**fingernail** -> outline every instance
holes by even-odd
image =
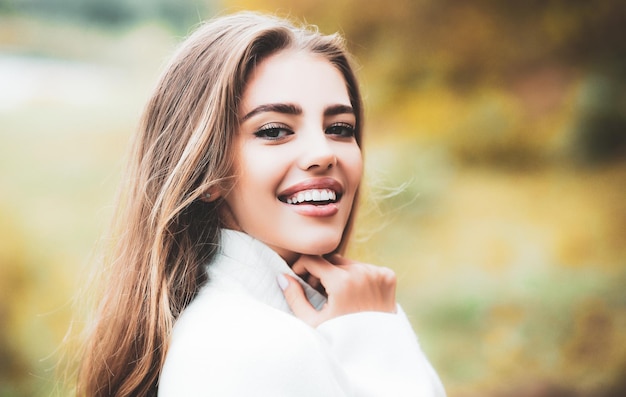
[[[282,274],[278,274],[277,279],[277,281],[282,291],[286,290],[289,285],[289,282],[286,277]]]

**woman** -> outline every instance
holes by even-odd
[[[298,28],[281,19],[250,13],[242,13],[216,19],[202,26],[183,43],[166,70],[146,108],[134,145],[116,216],[116,234],[108,281],[80,368],[78,395],[243,396],[337,396],[444,395],[439,379],[421,351],[405,316],[395,302],[395,277],[390,270],[352,261],[341,256],[349,237],[362,173],[361,139],[362,113],[359,89],[340,37],[321,35],[311,28]]]

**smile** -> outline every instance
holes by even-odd
[[[292,204],[296,205],[304,203],[310,203],[316,205],[322,205],[337,202],[337,194],[334,190],[328,189],[308,189],[295,193],[288,197],[279,197],[279,201],[280,200],[288,204]]]
[[[342,184],[333,178],[325,177],[327,178],[313,178],[305,180],[293,185],[279,193],[277,197],[279,201],[286,204],[298,206],[301,205],[310,206],[312,205],[320,207],[338,203],[341,199],[344,193]]]

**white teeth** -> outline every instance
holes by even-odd
[[[311,189],[302,191],[287,198],[286,201],[289,204],[296,204],[304,202],[332,201],[336,200],[336,194],[333,190],[327,189]]]

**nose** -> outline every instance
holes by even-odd
[[[323,130],[305,134],[307,138],[302,140],[302,149],[299,164],[300,168],[306,171],[312,171],[323,172],[336,166],[337,162],[336,153]]]

